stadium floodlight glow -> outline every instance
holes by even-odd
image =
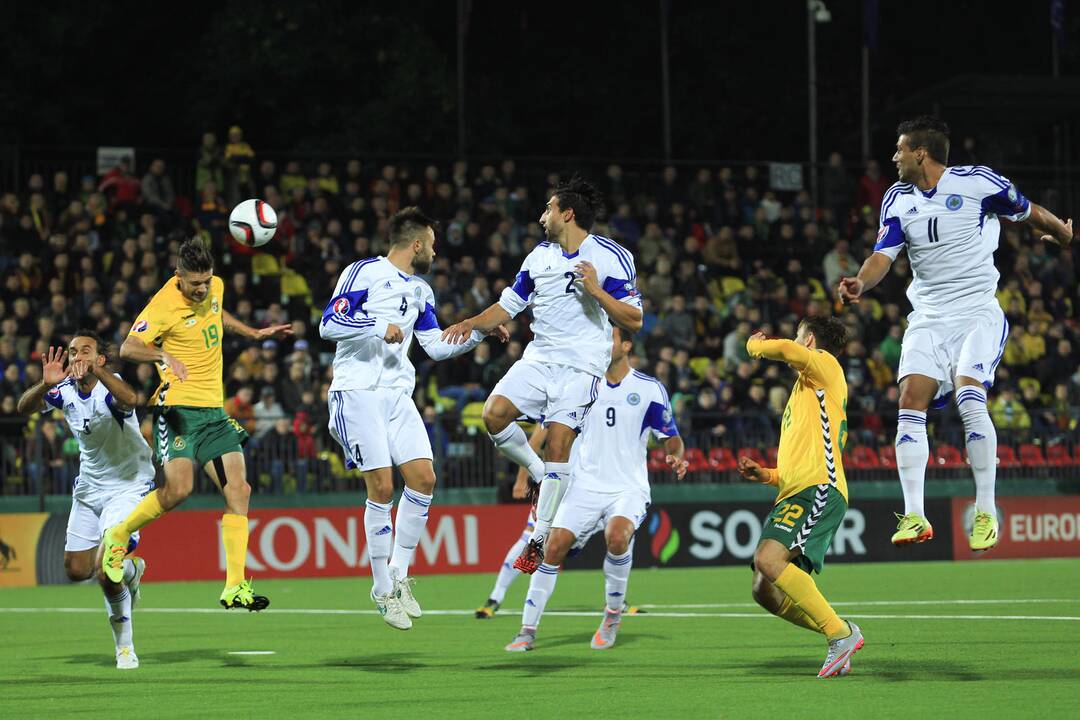
[[[820,23],[826,23],[831,22],[831,14],[823,1],[824,0],[808,0],[808,7],[813,16],[815,22]]]

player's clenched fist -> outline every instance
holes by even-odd
[[[737,469],[741,476],[746,479],[757,482],[763,482],[767,479],[767,475],[759,464],[749,457],[743,456],[738,459]]]
[[[841,300],[845,304],[853,304],[858,303],[864,288],[864,282],[857,277],[853,278],[843,277],[840,281],[838,288],[838,294]]]
[[[387,328],[387,331],[383,339],[388,344],[397,344],[403,342],[404,336],[402,330],[397,325],[389,324]]]

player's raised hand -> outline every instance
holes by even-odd
[[[838,294],[842,303],[847,304],[854,304],[858,303],[864,288],[864,282],[858,278],[842,277],[838,287]]]
[[[665,460],[669,467],[675,472],[677,479],[682,480],[686,474],[688,466],[688,461],[669,454],[670,455],[666,455]]]
[[[503,325],[499,325],[487,333],[487,336],[495,338],[504,345],[509,341],[510,337],[508,330]]]
[[[397,344],[402,343],[404,339],[404,335],[401,329],[396,325],[392,324],[388,324],[386,333],[383,339],[388,344]]]
[[[293,329],[291,324],[283,324],[271,326],[257,330],[255,340],[260,341],[270,339],[279,340],[293,335]]]
[[[447,343],[456,345],[464,343],[471,336],[474,326],[472,319],[465,320],[450,326],[444,330],[441,337]]]
[[[179,360],[167,352],[162,351],[162,357],[161,361],[172,371],[179,381],[185,381],[188,376],[188,372],[186,366]]]
[[[90,362],[86,360],[76,360],[68,367],[68,375],[79,381],[83,380],[92,370],[92,366]]]
[[[50,347],[47,352],[43,353],[41,358],[42,362],[42,381],[44,385],[49,386],[55,385],[63,381],[67,376],[67,372],[65,369],[65,362],[67,358],[67,354],[62,347]]]
[[[763,468],[754,460],[745,456],[741,456],[738,460],[737,470],[741,476],[745,479],[757,482],[764,482],[767,475],[763,472]]]
[[[578,277],[574,282],[580,285],[584,291],[590,295],[594,295],[603,289],[599,285],[597,272],[594,266],[588,261],[581,261],[575,267],[575,272]]]

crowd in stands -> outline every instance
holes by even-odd
[[[537,218],[559,176],[542,167],[520,167],[511,160],[490,164],[264,159],[234,126],[224,146],[208,132],[197,152],[193,187],[178,187],[163,159],[149,158],[141,178],[126,161],[101,177],[70,178],[63,172],[33,172],[0,194],[0,440],[32,440],[54,456],[65,452],[66,428],[45,419],[14,418],[16,398],[40,377],[40,355],[51,345],[64,345],[78,327],[91,327],[118,347],[142,307],[172,274],[176,249],[185,236],[198,235],[212,248],[226,287],[225,305],[243,321],[256,326],[292,321],[294,338],[252,346],[232,335],[224,343],[226,408],[261,443],[291,458],[314,459],[330,445],[325,428],[333,346],[320,339],[316,326],[340,272],[350,261],[386,252],[385,222],[397,208],[416,204],[442,222],[429,281],[439,302],[438,317],[444,327],[487,307],[513,278],[524,256],[544,237]],[[854,274],[875,243],[879,205],[893,178],[872,161],[857,174],[835,153],[822,175],[822,207],[815,210],[806,192],[773,191],[763,166],[664,167],[630,173],[618,164],[581,169],[603,191],[607,206],[594,231],[615,239],[634,253],[645,313],[633,363],[668,387],[681,429],[698,446],[774,446],[793,375],[781,365],[749,359],[744,342],[753,331],[794,338],[798,317],[838,312],[853,337],[841,359],[849,385],[849,433],[858,443],[891,445],[896,419],[896,374],[908,305],[904,292],[911,273],[903,254],[881,286],[854,307],[841,308],[834,297],[839,278]],[[1032,237],[1025,227],[1004,223],[996,263],[1002,275],[999,298],[1012,327],[990,408],[1002,436],[1043,442],[1074,435],[1080,394],[1078,298],[1074,255]],[[511,343],[484,342],[477,351],[441,364],[430,363],[417,345],[412,352],[419,371],[416,398],[434,435],[443,438],[458,429],[462,410],[483,399],[528,342],[528,317],[513,323]],[[254,250],[233,242],[225,227],[231,204],[257,195],[277,209],[280,227],[270,245]],[[117,365],[145,402],[158,382],[151,365]],[[960,428],[948,408],[938,422]]]

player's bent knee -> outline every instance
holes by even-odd
[[[509,401],[499,396],[491,396],[485,403],[482,414],[482,418],[488,433],[493,434],[501,432],[514,420],[513,406]]]
[[[548,564],[560,564],[565,558],[569,550],[573,540],[573,535],[567,531],[558,532],[558,529],[552,532],[545,545],[544,552],[544,562]]]
[[[65,555],[64,562],[65,571],[69,580],[73,582],[80,582],[88,579],[93,576],[93,569],[90,561],[80,556]]]

